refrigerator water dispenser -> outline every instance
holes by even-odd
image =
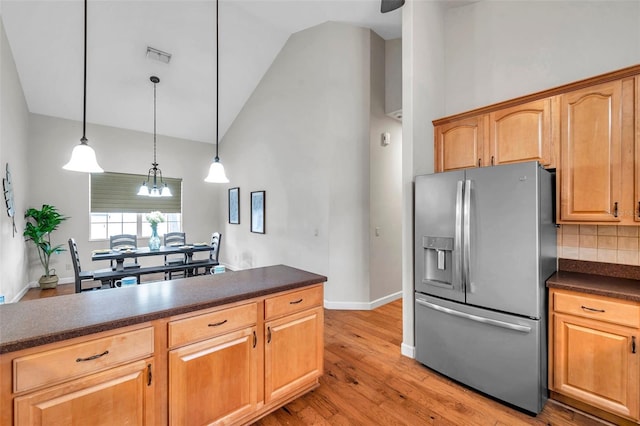
[[[452,272],[453,270],[452,257],[454,245],[454,238],[426,236],[423,239],[424,257],[425,255],[424,263],[425,267],[423,283],[438,286],[452,286]]]

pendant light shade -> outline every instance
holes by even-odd
[[[209,172],[206,178],[205,177],[205,182],[214,183],[227,183],[230,181],[226,176],[225,172],[224,167],[219,161],[219,157],[216,157],[210,166]]]
[[[172,194],[167,184],[163,182],[161,170],[158,168],[158,164],[156,160],[156,84],[160,82],[159,78],[155,76],[151,76],[150,79],[154,86],[154,114],[153,137],[154,146],[153,147],[153,159],[152,168],[148,170],[147,180],[143,182],[136,195],[154,197],[170,197]],[[159,174],[160,188],[158,186],[158,176]]]
[[[62,167],[63,169],[73,171],[92,173],[101,173],[105,171],[98,165],[94,151],[87,143],[87,139],[83,137],[80,144],[74,147],[72,152],[70,161]]]
[[[214,183],[228,183],[229,181],[225,173],[224,167],[220,161],[218,156],[219,144],[219,68],[219,15],[218,0],[216,0],[216,155],[211,163],[208,175],[204,180],[205,182]]]
[[[87,0],[84,0],[84,51],[83,106],[83,133],[79,145],[75,146],[72,152],[70,161],[62,167],[63,169],[73,171],[93,173],[101,173],[105,171],[98,165],[94,150],[88,145],[88,141],[85,135],[86,131],[86,102],[87,62]]]

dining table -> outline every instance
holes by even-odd
[[[208,252],[215,248],[206,243],[189,244],[172,246],[162,246],[156,250],[152,250],[148,247],[93,250],[91,260],[93,261],[112,260],[116,261],[115,271],[124,271],[124,263],[125,259],[132,258],[154,256],[163,256],[175,254],[185,254],[187,258],[186,264],[193,263],[193,254],[199,252]]]

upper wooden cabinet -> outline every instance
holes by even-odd
[[[554,97],[539,100],[489,113],[489,138],[488,142],[489,164],[493,165],[513,163],[527,161],[539,161],[544,167],[555,167],[553,151],[553,123],[558,121],[551,118],[552,114],[558,112],[554,104],[558,99]]]
[[[559,175],[560,183],[560,220],[565,221],[585,221],[620,222],[622,169],[621,144],[622,81],[615,81],[561,95],[561,170]]]
[[[558,223],[576,223],[634,225],[640,224],[640,64],[623,69],[477,109],[434,121],[435,172],[535,160],[557,172],[556,185],[557,200],[556,219]]]
[[[485,141],[487,138],[484,131],[488,130],[488,115],[480,115],[482,116],[473,117],[435,127],[435,171],[438,172],[477,167],[486,165],[483,158]]]

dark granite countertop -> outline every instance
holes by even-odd
[[[327,277],[283,265],[272,266],[214,275],[207,275],[146,284],[132,287],[108,289],[0,305],[0,354],[19,350],[154,320],[162,318],[272,294],[326,281]]]
[[[640,302],[640,280],[599,275],[587,273],[567,271],[560,270],[551,276],[547,281],[547,287],[576,291],[590,294],[606,296],[626,300]]]

